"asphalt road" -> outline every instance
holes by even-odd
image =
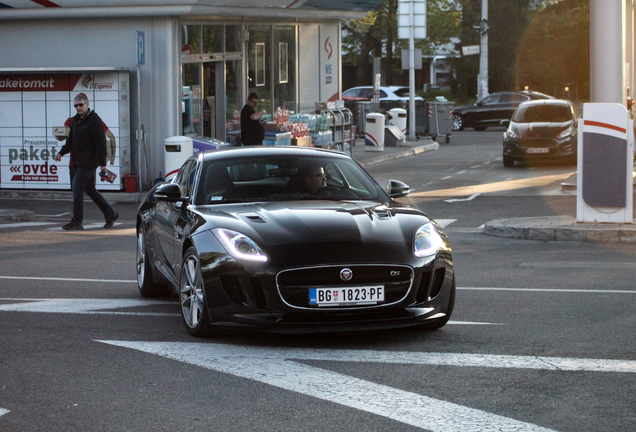
[[[502,167],[500,131],[457,133],[437,151],[375,165],[367,169],[383,184],[391,177],[410,183],[413,193],[406,199],[445,225],[453,246],[458,287],[456,307],[450,324],[435,332],[408,330],[366,333],[289,336],[233,332],[208,340],[193,339],[184,330],[176,299],[152,301],[139,297],[135,283],[134,205],[115,203],[122,216],[113,230],[103,230],[101,216],[92,203],[86,202],[88,230],[66,233],[59,228],[69,219],[70,201],[0,199],[1,208],[25,208],[37,212],[41,225],[0,221],[0,431],[288,431],[560,431],[565,432],[636,431],[636,350],[634,346],[636,297],[636,245],[528,241],[490,237],[479,233],[481,224],[497,218],[575,214],[575,195],[561,192],[558,181],[544,181],[576,171],[574,166]],[[483,185],[483,191],[474,196],[448,195],[448,190],[469,185]],[[518,179],[531,179],[530,187],[514,189]]]

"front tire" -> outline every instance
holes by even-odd
[[[503,157],[503,163],[504,167],[509,168],[513,167],[514,165],[514,160],[511,156],[505,155]]]
[[[148,255],[148,249],[146,241],[145,230],[140,226],[137,231],[137,242],[136,263],[137,279],[139,292],[144,297],[162,297],[171,295],[171,290],[167,287],[154,282],[152,274],[152,269]]]
[[[457,114],[452,114],[452,130],[455,131],[462,131],[465,127],[464,123],[463,118],[461,115]]]
[[[192,335],[196,337],[204,337],[209,336],[212,332],[207,306],[206,297],[198,255],[194,247],[190,247],[186,252],[184,257],[180,279],[180,288],[179,293],[182,316],[187,331]]]

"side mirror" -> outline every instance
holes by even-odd
[[[160,201],[173,202],[183,202],[187,201],[187,198],[182,198],[180,186],[178,184],[170,183],[160,184],[155,190],[154,193],[155,198]]]
[[[505,126],[506,127],[510,124],[510,120],[506,119],[500,121],[501,126]]]
[[[388,193],[391,198],[398,198],[407,196],[410,192],[410,187],[406,184],[400,181],[396,180],[389,180],[388,185]]]

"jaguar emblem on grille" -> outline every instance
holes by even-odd
[[[340,271],[340,276],[341,280],[346,281],[348,281],[352,279],[353,275],[352,270],[349,269],[349,268],[345,268]]]

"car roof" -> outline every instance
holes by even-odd
[[[520,106],[543,105],[556,105],[571,106],[571,102],[569,100],[559,99],[535,99],[537,100],[532,100],[521,103]]]
[[[200,157],[205,161],[224,158],[244,158],[264,156],[274,156],[291,155],[301,157],[317,157],[319,156],[352,159],[344,153],[337,151],[317,148],[290,146],[247,146],[245,147],[230,147],[230,148],[200,152]]]

